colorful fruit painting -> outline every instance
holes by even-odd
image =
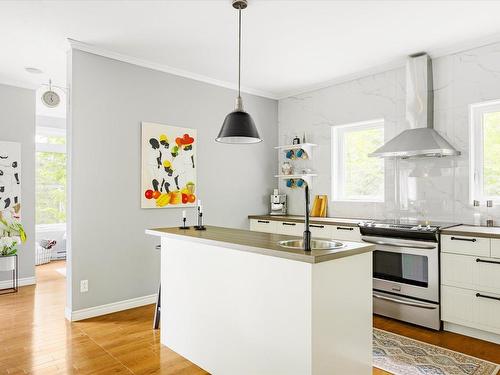
[[[156,198],[156,206],[159,207],[163,207],[169,204],[170,202],[171,196],[170,198],[170,193],[163,193],[165,194],[161,194],[157,200]]]
[[[196,129],[182,128],[165,125],[142,122],[142,172],[141,183],[142,189],[141,208],[155,208],[187,206],[193,206],[197,200],[196,193],[196,148],[197,142]]]

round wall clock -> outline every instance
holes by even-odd
[[[60,102],[60,96],[56,92],[52,90],[51,80],[49,80],[49,89],[43,93],[41,98],[43,103],[49,108],[53,108],[58,106]]]
[[[60,102],[60,98],[58,94],[55,92],[49,89],[48,91],[44,92],[42,96],[42,100],[45,105],[50,108],[53,108],[58,106]]]

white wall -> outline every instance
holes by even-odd
[[[153,246],[159,241],[144,234],[146,228],[180,225],[181,208],[140,209],[140,176],[141,160],[140,147],[141,121],[149,121],[184,127],[196,128],[198,132],[198,176],[199,198],[203,200],[206,223],[232,227],[247,227],[247,214],[268,211],[268,194],[273,188],[277,157],[272,147],[277,143],[277,101],[244,94],[245,109],[253,116],[264,142],[256,145],[232,145],[218,144],[214,140],[227,113],[233,110],[235,91],[79,51],[74,49],[69,56],[70,107],[68,137],[70,152],[70,236],[69,240],[72,286],[72,299],[68,305],[73,311],[155,293],[159,277],[159,255]],[[81,295],[79,288],[80,279],[89,279],[89,292]],[[194,223],[195,211],[191,208],[188,212],[189,225]]]
[[[33,278],[35,274],[34,263],[35,259],[34,248],[35,236],[35,124],[35,91],[33,90],[0,84],[0,141],[21,142],[21,212],[22,222],[27,233],[27,242],[21,245],[18,251],[20,278]],[[12,275],[0,271],[0,281],[9,279]]]
[[[416,192],[415,207],[410,209],[410,213],[418,217],[468,223],[472,222],[472,209],[469,204],[468,167],[469,113],[470,104],[500,98],[500,43],[433,59],[435,99],[435,128],[463,154],[454,160],[457,168],[449,168],[452,159],[431,161],[442,168],[443,177],[424,179],[407,179],[405,185],[412,184]],[[313,185],[312,194],[328,194],[331,198],[331,126],[380,118],[385,118],[385,138],[389,140],[407,127],[405,117],[405,76],[404,67],[328,87],[323,89],[283,99],[279,103],[279,139],[281,143],[288,141],[297,133],[307,132],[308,141],[320,144],[315,160],[304,164],[316,170],[319,174]],[[375,203],[329,202],[329,216],[372,218],[392,217],[394,213],[394,166],[390,160],[386,165],[386,203]],[[300,192],[285,189],[290,198],[290,213],[302,213],[302,197]],[[500,220],[500,210],[496,207],[491,213]]]

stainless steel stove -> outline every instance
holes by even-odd
[[[362,241],[376,245],[376,249],[373,253],[373,279],[374,313],[420,325],[438,330],[441,328],[440,313],[439,270],[440,230],[446,228],[457,225],[448,223],[409,221],[368,221],[359,223]]]

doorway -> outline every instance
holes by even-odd
[[[67,228],[66,224],[67,188],[66,125],[66,93],[63,88],[52,85],[50,89],[57,93],[60,99],[59,104],[45,103],[42,99],[43,94],[47,92],[50,88],[44,85],[36,91],[36,131],[35,144],[36,148],[35,207],[36,240],[35,247],[35,262],[37,275],[46,274],[48,270],[62,277],[66,277],[66,238]]]

